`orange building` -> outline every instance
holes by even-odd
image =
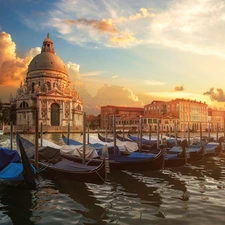
[[[189,126],[190,130],[196,131],[200,129],[200,122],[202,125],[202,130],[206,129],[208,126],[208,107],[206,103],[200,102],[193,100],[181,99],[177,98],[177,99],[166,102],[167,101],[154,101],[149,104],[144,106],[144,117],[150,119],[161,118],[161,122],[163,131],[167,131],[171,125],[172,129],[174,126],[174,122],[177,121],[177,129],[180,131],[187,131]]]
[[[220,110],[209,108],[208,109],[208,116],[209,126],[211,131],[216,131],[218,127],[219,132],[220,131],[224,130],[225,122],[225,112],[224,110]]]
[[[104,129],[112,129],[113,125],[113,118],[115,115],[116,119],[116,125],[117,129],[120,129],[125,127],[125,129],[132,129],[138,126],[140,116],[143,116],[144,110],[143,108],[137,107],[130,107],[116,106],[108,105],[106,106],[102,106],[101,109],[101,128]]]

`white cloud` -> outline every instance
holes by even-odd
[[[31,48],[26,54],[26,56],[31,56],[32,58],[41,53],[41,48],[39,47],[35,47],[37,48]]]
[[[225,50],[224,43],[225,33],[224,29],[225,23],[224,16],[225,18],[225,2],[222,0],[184,0],[180,1],[175,1],[170,5],[169,9],[158,14],[153,19],[148,28],[149,34],[149,43],[157,44],[165,47],[174,48],[184,51],[187,51],[203,55],[214,55],[225,58]]]
[[[153,80],[148,80],[144,83],[147,85],[154,86],[161,86],[166,85],[166,83],[161,81]]]
[[[108,72],[104,71],[90,71],[92,72],[82,73],[81,76],[83,77],[94,76],[98,76]]]
[[[177,49],[203,55],[214,55],[225,58],[225,48],[224,44],[225,36],[225,2],[221,0],[180,0],[168,1],[161,10],[152,8],[151,2],[141,1],[134,6],[127,0],[122,1],[116,0],[109,2],[102,0],[96,1],[94,0],[90,1],[84,0],[80,1],[70,0],[69,2],[62,0],[54,4],[49,16],[48,24],[45,20],[45,26],[54,27],[59,33],[61,37],[74,44],[96,47],[100,46],[111,47],[131,47],[136,45],[145,44],[157,45],[157,46]],[[117,34],[103,32],[95,26],[89,27],[92,20],[99,24],[105,21],[110,21],[110,25],[117,31]],[[65,24],[65,20],[75,21],[77,25]],[[86,24],[78,23],[79,20],[86,21]]]

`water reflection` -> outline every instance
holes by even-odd
[[[0,212],[1,210],[0,224],[10,224],[19,225],[24,224],[28,225],[32,225],[35,223],[30,219],[32,218],[32,214],[33,202],[34,195],[32,190],[24,189],[17,189],[10,187],[5,186],[7,187],[1,187],[0,192]]]

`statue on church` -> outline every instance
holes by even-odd
[[[38,83],[36,82],[35,87],[34,85],[34,90],[37,94],[40,90],[40,87]]]
[[[45,82],[44,87],[44,91],[47,92],[48,92],[49,88],[47,82]]]
[[[22,88],[22,91],[25,95],[27,92],[27,84],[25,82]]]

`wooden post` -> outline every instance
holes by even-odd
[[[114,147],[114,155],[116,155],[116,117],[117,116],[113,115],[113,133]]]
[[[107,132],[109,121],[108,122],[109,118],[109,115],[107,115],[107,118],[105,130],[105,137],[107,140]]]
[[[125,139],[124,126],[124,121],[122,121],[123,125],[123,142]]]
[[[202,146],[202,123],[200,121],[200,142]]]
[[[151,125],[149,123],[149,142],[151,139]]]
[[[160,143],[163,144],[163,129],[162,118],[161,120],[161,124],[160,129],[161,127],[160,132],[160,139],[161,139]]]
[[[41,121],[40,128],[40,146],[43,146],[43,126]]]
[[[208,124],[208,142],[210,139],[210,131],[211,133],[210,121]]]
[[[143,123],[142,118],[141,116],[139,119],[139,128],[140,132],[138,133],[140,133],[139,144],[139,152],[141,152],[142,148],[142,121]]]
[[[216,141],[218,141],[218,124],[217,122],[216,129]]]
[[[85,164],[86,156],[86,112],[84,112],[83,115],[83,164]]]
[[[169,124],[169,139],[171,139],[171,134],[172,126],[173,125]]]
[[[159,120],[157,118],[157,148],[159,148]]]
[[[175,146],[179,145],[177,143],[177,121],[175,121],[175,127],[174,125],[175,135]]]
[[[37,171],[38,169],[38,160],[39,162],[38,155],[38,137],[39,139],[38,135],[39,137],[38,130],[39,132],[38,125],[38,110],[36,105],[35,112],[35,167]]]
[[[11,120],[10,125],[10,149],[13,150],[13,123]]]
[[[190,125],[188,120],[188,145],[190,145]]]
[[[68,126],[67,139],[67,145],[71,144],[69,143],[70,133],[70,123],[68,121]]]
[[[90,125],[88,120],[88,131],[87,140],[87,144],[90,144],[89,140],[90,130]]]

